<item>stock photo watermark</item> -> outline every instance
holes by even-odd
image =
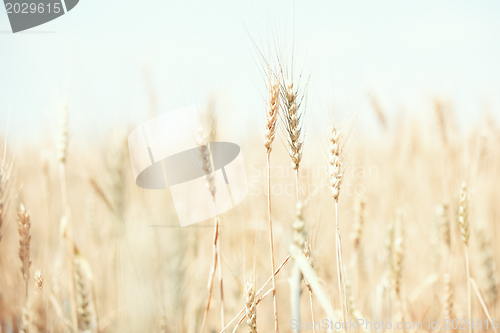
[[[430,329],[435,330],[439,329],[448,330],[491,329],[497,330],[498,326],[497,319],[488,320],[460,319],[429,320],[425,322],[418,321],[414,322],[408,321],[400,321],[396,322],[388,321],[370,321],[365,319],[349,320],[349,322],[342,322],[325,319],[313,322],[307,321],[308,322],[299,321],[295,319],[290,319],[290,329],[301,329],[305,330],[322,329],[333,329],[338,330],[343,329],[384,330],[417,330]]]
[[[329,195],[330,191],[330,186],[328,178],[328,170],[326,166],[316,165],[306,163],[303,167],[299,169],[299,175],[300,179],[319,179],[319,182],[299,182],[299,191],[304,195],[314,196],[319,195]],[[354,165],[346,168],[343,175],[344,179],[341,189],[341,193],[350,196],[355,195],[360,196],[365,194],[366,190],[365,185],[358,180],[379,177],[379,170],[377,166]],[[281,183],[276,181],[282,179],[290,179],[294,177],[294,171],[290,168],[283,166],[273,166],[271,169],[271,194],[275,196],[285,195],[286,196],[295,196],[295,185],[293,182]],[[250,166],[249,194],[253,196],[258,196],[264,194],[267,184],[267,179],[268,169],[267,165],[259,162],[253,162]]]
[[[129,134],[128,142],[131,165],[136,185],[142,188],[152,190],[169,188],[181,227],[207,220],[233,208],[244,200],[248,192],[247,181],[244,163],[240,148],[237,144],[229,142],[206,142],[204,138],[200,143],[201,126],[195,106],[190,106],[168,112],[147,121]]]
[[[79,0],[9,0],[4,0],[5,7],[9,20],[12,31],[14,33],[26,30],[43,24],[53,20],[65,14],[74,8],[78,4]]]

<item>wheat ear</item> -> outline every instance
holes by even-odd
[[[397,310],[400,312],[401,310],[400,306],[401,298],[400,292],[401,287],[402,275],[402,266],[404,254],[404,233],[402,224],[403,214],[401,210],[398,210],[392,236],[393,238],[392,250],[391,267],[391,284],[393,289],[395,301],[398,306]]]
[[[245,312],[247,320],[248,332],[251,333],[257,333],[256,312],[256,305],[255,284],[253,276],[251,280],[246,283],[245,290],[245,307],[246,311]]]
[[[451,282],[451,278],[450,274],[446,273],[445,273],[443,277],[444,287],[444,308],[445,318],[450,319],[452,318],[453,304],[453,287]]]
[[[29,303],[23,308],[22,313],[22,325],[24,333],[39,333],[46,332],[46,319],[45,308],[42,302],[43,277],[40,270],[35,270],[34,276],[35,286],[33,297]]]
[[[291,79],[283,84],[283,96],[284,125],[286,129],[289,148],[288,149],[291,160],[292,167],[295,172],[296,184],[296,202],[299,202],[299,167],[302,159],[303,143],[303,129],[304,115],[302,110],[300,107],[301,103],[301,99],[298,98],[298,90],[294,87],[293,80]]]
[[[20,246],[19,255],[21,262],[21,271],[25,285],[26,297],[28,300],[28,288],[30,273],[31,262],[30,259],[30,239],[31,241],[30,228],[31,224],[30,219],[30,215],[26,210],[23,204],[19,205],[18,214],[19,224],[18,228],[20,239]]]
[[[271,163],[270,159],[272,148],[272,144],[275,138],[277,121],[279,108],[279,85],[278,81],[273,73],[270,73],[270,77],[268,103],[266,115],[266,124],[264,144],[267,152],[267,167],[268,171],[267,180],[268,215],[270,236],[271,272],[275,272],[274,249],[273,232],[271,208]],[[277,300],[275,280],[274,274],[272,274],[273,301],[275,328],[275,333],[279,333],[278,320],[278,315]]]
[[[445,247],[445,249],[446,255],[450,250],[451,245],[450,230],[450,225],[448,215],[448,205],[444,204],[442,204],[437,207],[436,213],[438,220],[439,233],[440,233],[442,241]]]
[[[279,83],[274,73],[271,72],[269,80],[268,97],[266,117],[266,123],[264,143],[267,153],[269,156],[272,150],[272,145],[274,141],[276,133],[276,127],[280,102],[279,93]]]
[[[355,212],[355,217],[353,227],[352,235],[352,239],[355,251],[358,252],[360,251],[360,246],[361,240],[364,224],[365,214],[366,198],[361,197],[356,201]]]
[[[478,234],[482,257],[482,263],[485,274],[486,279],[487,291],[486,295],[490,304],[495,304],[498,294],[498,290],[497,283],[498,279],[495,272],[495,261],[494,261],[492,245],[487,233],[483,228]]]
[[[91,298],[86,278],[84,275],[83,269],[81,266],[81,262],[77,255],[74,257],[75,279],[75,283],[77,300],[78,325],[81,330],[85,331],[90,329],[92,319],[92,315],[90,307]]]
[[[220,332],[220,333],[224,333],[231,323],[244,313],[246,308],[244,307],[234,318],[229,321],[226,325]],[[288,255],[278,268],[276,270],[273,275],[277,275],[282,268],[290,261],[290,255]],[[269,278],[263,286],[256,292],[256,296],[258,296],[268,284],[272,281],[272,277],[269,277]],[[256,301],[256,305],[257,305],[273,290],[271,289],[262,296]],[[247,315],[243,315],[237,323],[234,328],[233,332],[235,332],[238,326],[239,326],[246,316]]]
[[[468,243],[470,234],[469,219],[468,215],[469,193],[465,183],[462,184],[460,191],[460,199],[458,215],[458,221],[459,227],[461,232],[462,240],[465,246],[465,256],[467,276],[467,284],[468,306],[468,319],[471,320],[472,318],[471,290],[471,282],[469,254],[469,248]],[[472,333],[473,329],[469,327],[469,332]]]
[[[302,114],[299,110],[299,104],[297,100],[297,95],[298,93],[293,84],[293,80],[289,80],[286,84],[285,95],[285,112],[286,126],[289,138],[289,152],[292,162],[292,168],[297,171],[298,171],[302,157],[302,150],[303,144],[302,135],[302,129],[303,119]]]

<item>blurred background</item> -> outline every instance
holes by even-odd
[[[340,115],[360,110],[365,130],[376,130],[374,114],[368,110],[367,97],[373,93],[390,118],[402,112],[421,114],[432,105],[435,96],[451,100],[461,125],[478,120],[481,113],[488,112],[499,116],[500,41],[497,37],[500,30],[500,4],[492,1],[445,1],[438,3],[426,1],[413,4],[394,1],[362,1],[354,2],[332,1],[193,1],[177,2],[154,0],[146,2],[81,0],[76,9],[56,20],[21,33],[11,34],[6,12],[0,13],[0,74],[0,120],[4,125],[10,111],[11,137],[36,140],[56,123],[57,111],[64,100],[71,109],[70,126],[74,132],[72,140],[88,140],[88,134],[110,126],[125,125],[149,119],[151,115],[194,103],[202,104],[209,93],[216,92],[224,121],[232,125],[226,132],[233,141],[245,140],[247,132],[261,131],[263,120],[263,93],[264,81],[256,46],[264,52],[277,39],[290,45],[293,40],[300,59],[295,65],[311,75],[308,104],[315,115],[336,110]]]
[[[271,171],[276,265],[284,261],[295,238],[292,221],[304,219],[314,270],[337,315],[340,311],[333,243],[335,210],[326,171],[331,121],[335,120],[342,137],[346,168],[339,207],[343,247],[351,296],[352,317],[363,315],[373,321],[399,318],[396,304],[404,304],[405,319],[466,318],[468,309],[464,249],[456,214],[470,188],[471,244],[471,271],[494,317],[498,315],[498,224],[500,213],[497,197],[500,171],[498,123],[500,119],[500,3],[491,1],[422,1],[413,3],[396,1],[178,1],[82,0],[73,10],[52,22],[12,35],[6,12],[0,12],[0,137],[8,136],[5,164],[0,165],[0,201],[3,221],[0,248],[0,327],[3,332],[20,332],[37,291],[33,279],[35,267],[42,270],[44,278],[43,311],[33,318],[43,319],[44,332],[200,332],[207,302],[207,283],[212,265],[213,227],[180,228],[169,191],[151,191],[136,187],[130,168],[126,137],[133,128],[159,114],[195,103],[202,112],[215,96],[218,121],[216,140],[239,143],[245,163],[250,195],[237,207],[221,215],[220,239],[225,319],[219,320],[222,306],[217,276],[205,332],[217,332],[245,306],[242,287],[253,278],[257,289],[270,277],[266,184],[266,156],[263,143],[267,78],[260,53],[267,57],[277,48],[294,52],[295,73],[303,72],[302,87],[308,77],[304,154],[299,173],[304,205],[303,216],[296,216],[294,180],[284,134],[279,129],[273,147]],[[31,279],[21,278],[17,209],[22,202],[32,216]],[[276,279],[282,332],[289,332],[290,313],[289,264]],[[258,331],[273,331],[273,306],[270,296],[258,306]],[[315,297],[312,306],[304,293],[299,307],[304,320],[326,316]],[[475,318],[485,320],[484,310],[475,295],[471,307]],[[66,128],[63,104],[69,112]],[[69,235],[60,232],[68,225]],[[73,240],[78,247],[66,247]]]

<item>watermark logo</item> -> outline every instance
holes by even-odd
[[[79,0],[9,0],[3,0],[13,33],[19,32],[28,29],[32,28],[53,20],[63,15],[73,9],[78,4]]]
[[[190,106],[165,113],[150,120],[132,131],[128,138],[129,150],[133,174],[137,185],[146,189],[165,189],[169,187],[181,226],[185,226],[206,220],[231,209],[244,200],[248,193],[248,188],[244,163],[240,147],[236,144],[229,142],[213,142],[200,146],[196,139],[201,127],[195,106]],[[215,200],[207,185],[207,175],[209,175],[215,190]],[[210,165],[203,158],[203,153],[210,150]]]

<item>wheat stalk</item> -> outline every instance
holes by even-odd
[[[273,228],[272,224],[271,203],[271,163],[270,159],[272,148],[272,144],[275,138],[276,130],[276,125],[278,117],[279,105],[280,100],[279,95],[279,84],[275,75],[271,71],[270,76],[268,99],[268,103],[266,115],[266,124],[264,144],[267,152],[267,167],[268,173],[267,178],[268,218],[269,222],[270,240],[271,268],[272,268],[271,272],[275,271],[274,251]],[[275,333],[279,333],[277,298],[274,274],[272,274],[273,301],[275,328]]]
[[[450,225],[448,215],[448,205],[444,204],[440,204],[436,209],[437,221],[442,247],[441,247],[444,251],[444,259],[445,263],[449,262],[451,251],[451,238]],[[445,273],[443,274],[444,292],[444,313],[446,318],[451,320],[452,316],[453,308],[453,287],[450,274],[449,273],[449,264],[446,264]]]
[[[448,145],[447,128],[445,119],[446,117],[445,111],[445,107],[441,101],[437,99],[435,99],[434,104],[434,109],[439,128],[443,144],[446,146]]]
[[[311,312],[311,319],[314,324],[315,321],[314,319],[313,298],[313,292],[311,286],[305,277],[304,276],[303,281],[309,292],[309,297]],[[312,268],[314,268],[314,264],[313,259],[311,256],[311,248],[310,243],[306,241],[304,244],[303,253],[304,256],[307,260]],[[314,333],[315,333],[315,327],[313,323],[313,332]]]
[[[360,319],[364,319],[363,315],[361,313],[358,308],[356,303],[356,299],[354,293],[352,292],[351,285],[350,281],[346,275],[346,291],[348,304],[350,313],[356,320]]]
[[[295,220],[292,224],[292,237],[291,254],[302,255],[306,240],[305,223],[303,216],[303,206],[302,202],[298,202],[296,206],[296,215]],[[294,319],[298,322],[300,322],[300,307],[301,285],[302,276],[298,264],[294,261],[292,272],[290,279],[291,301],[292,319]],[[298,333],[298,327],[293,331]]]
[[[478,233],[479,243],[481,251],[482,257],[482,263],[485,274],[486,279],[487,291],[486,296],[489,304],[495,304],[498,294],[498,290],[497,283],[498,279],[495,270],[495,263],[493,255],[492,245],[488,235],[484,229],[480,229]]]
[[[357,285],[360,286],[362,267],[363,259],[361,249],[361,241],[365,222],[366,212],[366,199],[363,197],[358,197],[356,201],[355,210],[355,216],[351,238],[353,243],[354,251],[354,260],[356,272]]]
[[[343,320],[344,322],[348,321],[348,307],[347,300],[344,277],[343,262],[339,221],[338,203],[343,177],[342,162],[343,154],[342,156],[341,136],[333,124],[329,140],[329,149],[328,168],[330,188],[332,196],[335,202],[335,208],[336,216],[335,214],[336,230],[336,250],[339,296],[341,300],[341,305]]]
[[[470,232],[468,212],[468,207],[470,196],[467,188],[465,183],[462,184],[460,191],[459,208],[457,221],[461,232],[462,240],[465,246],[465,257],[467,277],[468,313],[468,319],[471,320],[472,316],[471,283],[469,252],[469,240]],[[469,327],[469,332],[472,333],[473,329]]]
[[[62,204],[64,211],[61,222],[62,235],[66,242],[66,253],[69,272],[70,288],[71,318],[74,331],[78,329],[77,314],[76,295],[74,279],[73,242],[70,237],[69,225],[70,217],[70,208],[68,202],[66,172],[66,164],[68,144],[68,109],[65,105],[62,111],[60,124],[58,129],[57,156],[59,164],[59,177],[61,188],[61,192]]]
[[[244,313],[246,308],[244,307],[233,319],[229,321],[226,325],[220,332],[220,333],[224,333],[231,323]],[[276,270],[273,275],[277,275],[282,268],[290,261],[290,256],[289,254]],[[262,292],[267,285],[268,284],[272,281],[272,275],[266,282],[255,294],[257,296]],[[258,299],[256,302],[257,305],[267,296],[272,289],[271,289]],[[240,319],[235,326],[233,332],[235,332],[239,324],[243,321],[246,316],[245,315],[240,318]]]
[[[387,128],[387,123],[385,115],[383,110],[378,100],[375,95],[372,95],[370,100],[373,108],[379,121],[384,129],[386,130]]]
[[[108,139],[109,143],[109,153],[106,160],[107,172],[107,179],[109,191],[109,203],[108,198],[100,188],[93,178],[91,184],[96,192],[105,203],[107,202],[112,208],[112,227],[114,248],[112,254],[114,268],[113,272],[115,285],[115,300],[116,304],[122,304],[124,297],[122,270],[123,241],[125,234],[125,221],[124,217],[125,211],[125,186],[127,158],[126,137],[119,132],[121,131],[114,131]],[[123,315],[120,307],[118,311],[118,317],[121,319]],[[78,288],[76,278],[78,276],[75,271],[75,288]]]
[[[110,202],[113,208],[116,236],[119,240],[123,236],[124,230],[125,196],[124,197],[125,189],[125,184],[124,180],[126,175],[127,168],[126,170],[128,156],[127,151],[127,143],[126,138],[120,132],[114,132],[110,139],[110,153],[108,156],[108,177],[110,192]]]
[[[213,256],[211,268],[209,275],[209,280],[207,285],[208,291],[208,296],[206,310],[203,318],[201,332],[203,333],[206,323],[208,317],[208,313],[210,308],[212,292],[213,288],[213,282],[217,265],[218,263],[217,249],[219,221],[218,217],[216,217],[216,224],[214,232],[214,238],[212,246],[213,246]]]
[[[202,324],[201,332],[203,333],[206,323],[208,317],[208,313],[210,308],[214,276],[218,264],[219,266],[219,273],[221,292],[221,317],[222,327],[225,327],[224,320],[223,284],[220,259],[219,228],[220,218],[215,213],[215,223],[213,243],[213,257],[211,270],[209,275],[208,288],[208,297],[207,304]],[[212,197],[215,211],[216,209],[216,191],[214,177],[213,172],[212,174],[213,167],[211,159],[211,154],[209,144],[203,130],[200,130],[199,135],[197,139],[197,143],[199,146],[201,157],[201,166],[204,172],[204,177],[207,189],[208,189]]]

